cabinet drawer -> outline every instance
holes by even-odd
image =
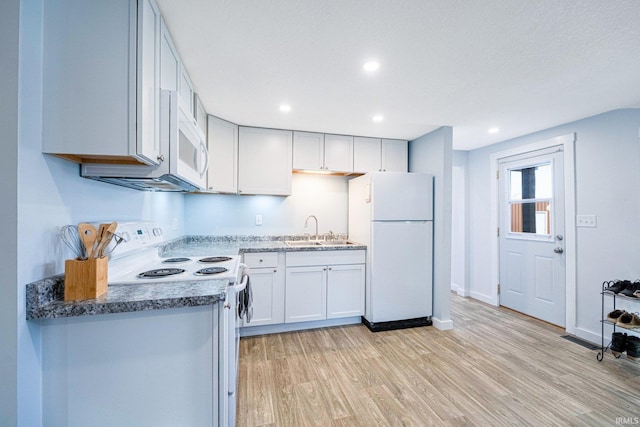
[[[244,263],[250,268],[274,267],[278,266],[278,252],[264,252],[262,253],[244,253]]]
[[[312,251],[290,252],[286,253],[286,267],[299,266],[331,265],[348,264],[361,264],[365,263],[365,250],[341,250],[339,251]]]

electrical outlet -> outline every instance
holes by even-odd
[[[576,220],[576,226],[579,227],[597,227],[597,219],[596,215],[577,215]]]
[[[263,223],[262,215],[258,214],[256,215],[255,216],[255,225],[257,226],[261,226]]]

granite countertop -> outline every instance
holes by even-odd
[[[225,299],[228,280],[183,281],[148,284],[122,285],[109,285],[107,293],[95,299],[64,302],[64,275],[58,275],[28,284],[26,292],[27,319],[32,320],[140,311],[207,305],[216,303]],[[251,252],[353,250],[365,250],[366,246],[355,243],[347,245],[332,246],[329,242],[321,246],[290,247],[284,241],[303,240],[300,236],[184,236],[158,246],[159,255],[164,256],[207,256],[234,255]]]
[[[108,286],[107,293],[95,299],[64,302],[64,275],[59,275],[36,282],[27,285],[27,320],[56,318],[127,312],[144,311],[173,308],[208,305],[224,300],[228,284],[227,280],[164,282],[165,283]]]

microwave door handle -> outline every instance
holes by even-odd
[[[207,172],[209,165],[209,154],[205,144],[201,140],[200,145],[200,146],[204,154],[205,160],[205,164],[203,169],[200,174],[200,176],[202,176]]]

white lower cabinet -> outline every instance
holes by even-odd
[[[364,315],[365,287],[365,264],[357,264],[355,265],[334,265],[328,267],[327,276],[327,302],[326,311],[328,319]]]
[[[244,262],[250,268],[251,274],[251,285],[253,296],[253,316],[251,322],[242,324],[246,327],[260,326],[284,323],[284,291],[285,287],[284,268],[284,253],[272,252],[267,252],[263,253],[244,253]]]
[[[311,266],[309,267],[288,267],[286,273],[285,310],[285,323],[321,320],[326,319],[326,290],[327,270],[327,266]]]
[[[311,321],[364,315],[365,267],[365,251],[317,251],[312,252],[287,252],[286,266],[285,295],[285,323]]]
[[[42,426],[202,426],[223,425],[221,418],[223,400],[219,373],[226,374],[228,368],[221,364],[228,344],[223,341],[224,317],[223,302],[205,306],[53,319],[40,322],[42,350]]]

